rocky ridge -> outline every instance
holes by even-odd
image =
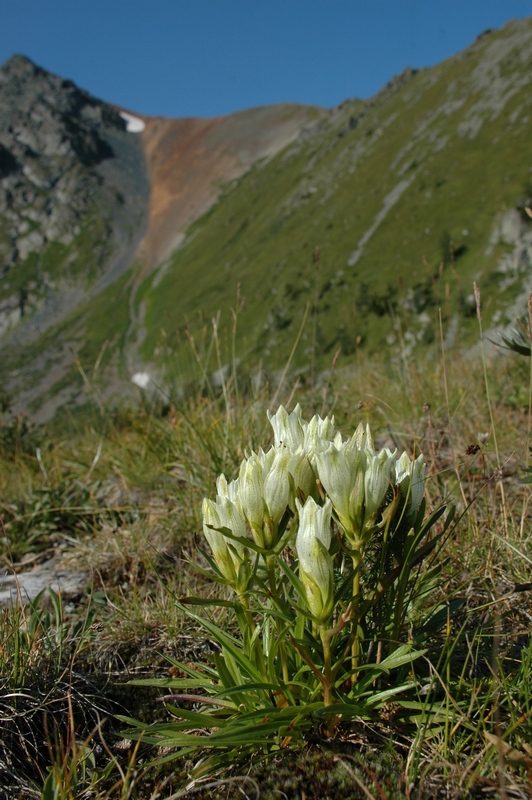
[[[17,410],[25,411],[62,380],[84,344],[85,328],[77,329],[65,339],[57,327],[83,316],[83,309],[126,274],[131,291],[120,303],[129,313],[127,363],[134,363],[136,330],[142,325],[134,295],[141,280],[179,245],[189,225],[215,203],[224,185],[238,178],[259,160],[268,159],[298,135],[303,127],[325,111],[292,104],[280,104],[210,119],[175,119],[148,117],[99,101],[67,79],[52,75],[23,56],[15,55],[0,68],[0,352],[11,365],[1,379]],[[66,388],[44,403],[46,416],[78,394]],[[44,336],[48,346],[40,347]]]
[[[0,334],[43,305],[53,302],[53,296],[75,284],[84,288],[111,269],[134,244],[146,227],[149,186],[140,138],[127,132],[125,122],[116,109],[92,97],[72,82],[50,74],[22,56],[16,54],[0,68]]]

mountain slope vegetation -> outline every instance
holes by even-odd
[[[169,364],[187,344],[187,331],[196,330],[194,314],[207,321],[220,310],[229,326],[238,291],[242,300],[238,321],[243,357],[261,358],[277,369],[286,361],[307,307],[310,316],[294,359],[302,367],[313,353],[323,366],[340,346],[346,363],[359,345],[380,349],[385,341],[396,343],[402,326],[411,342],[430,343],[439,307],[458,340],[467,339],[468,319],[475,314],[471,292],[474,278],[485,287],[486,315],[496,323],[505,321],[504,313],[522,289],[530,251],[517,266],[501,268],[501,256],[524,244],[530,223],[522,210],[532,195],[529,135],[531,101],[532,27],[529,21],[510,24],[503,31],[484,35],[465,52],[428,71],[407,71],[369,102],[347,101],[264,166],[259,164],[225,193],[211,213],[197,222],[159,281],[149,278],[142,290],[147,335],[140,349],[146,361],[166,351]]]
[[[359,350],[401,349],[406,354],[435,345],[441,319],[446,345],[468,346],[473,340],[475,305],[471,286],[475,279],[482,287],[485,326],[506,327],[520,314],[531,287],[532,224],[525,210],[532,201],[532,182],[529,135],[532,94],[532,20],[514,20],[499,31],[485,32],[465,51],[430,69],[405,71],[369,101],[347,100],[334,110],[300,113],[298,136],[293,130],[284,149],[259,154],[245,174],[226,181],[215,203],[174,241],[175,251],[153,263],[139,250],[124,275],[34,342],[5,349],[1,377],[10,392],[20,398],[18,406],[46,419],[63,403],[85,403],[87,380],[96,382],[104,399],[124,394],[134,371],[147,371],[158,386],[184,386],[204,372],[215,371],[233,361],[255,369],[281,370],[294,348],[292,364],[303,376],[332,364],[349,367]]]

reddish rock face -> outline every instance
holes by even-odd
[[[141,117],[146,124],[142,137],[151,188],[148,228],[137,252],[145,261],[148,268],[155,265],[176,247],[187,227],[207,210],[218,197],[222,185],[240,176],[258,160],[276,153],[296,136],[315,110],[308,107],[289,104],[280,104],[272,106],[252,109],[222,117],[207,119],[181,119]]]

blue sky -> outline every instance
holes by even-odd
[[[377,91],[393,76],[408,66],[419,68],[432,65],[468,46],[484,29],[501,27],[510,18],[532,16],[532,0],[2,0],[0,4],[0,63],[19,51],[50,71],[72,80],[98,97],[145,114],[175,116],[215,116],[256,105],[293,101],[330,107],[349,97],[367,98]]]

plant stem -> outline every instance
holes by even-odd
[[[268,556],[266,560],[270,593],[272,598],[276,596],[278,591],[276,582],[275,571],[275,556]],[[289,684],[289,676],[288,667],[285,650],[282,642],[279,643],[279,651],[281,663],[284,684]],[[281,637],[282,629],[282,624],[280,619],[276,617],[276,624],[278,637]]]
[[[332,704],[332,672],[331,649],[331,635],[332,631],[328,630],[325,626],[320,626],[320,634],[323,647],[324,661],[324,674],[323,687],[324,693],[323,697],[325,706],[328,706]]]
[[[360,565],[361,555],[358,550],[352,559],[353,563],[353,567],[355,572],[353,580],[352,620],[353,632],[353,641],[351,650],[352,656],[352,667],[353,673],[351,677],[351,685],[353,686],[357,683],[358,674],[356,671],[359,665],[360,647],[358,631],[359,625],[359,609],[360,587]]]
[[[238,601],[243,610],[248,628],[251,635],[253,634],[256,628],[256,625],[253,619],[249,606],[248,600],[244,593],[238,592]],[[244,631],[241,625],[241,632],[243,636],[245,635]]]
[[[393,627],[389,651],[389,655],[396,650],[399,645],[400,633],[402,624],[403,610],[407,581],[405,580],[403,575],[401,575],[399,581],[397,595],[395,599],[395,607]],[[409,571],[408,569],[406,572],[406,577],[408,577]]]
[[[506,535],[508,536],[508,519],[505,493],[502,478],[502,472],[500,455],[494,418],[490,394],[485,352],[484,351],[484,340],[482,318],[480,290],[476,282],[473,283],[477,309],[477,317],[479,325],[480,337],[481,354],[483,369],[486,397],[489,413],[494,446],[497,464],[498,478],[496,485],[500,490],[501,496],[501,503],[504,526]]]

